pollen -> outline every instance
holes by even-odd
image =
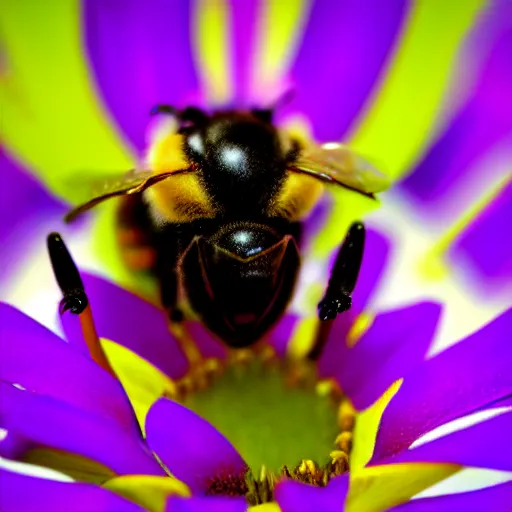
[[[247,495],[249,489],[247,484],[246,477],[247,470],[240,474],[232,473],[226,473],[215,476],[209,483],[205,494],[212,496],[243,496]]]
[[[317,486],[325,486],[332,478],[348,471],[355,417],[355,411],[334,381],[318,379],[315,365],[305,359],[280,359],[271,347],[259,345],[249,349],[232,351],[225,360],[209,359],[195,362],[186,376],[178,384],[178,400],[203,417],[227,437],[248,464],[248,468],[241,474],[226,473],[217,475],[207,484],[207,495],[245,496],[249,505],[257,505],[273,501],[275,485],[282,480],[290,479]]]

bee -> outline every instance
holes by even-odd
[[[119,238],[131,268],[150,270],[159,282],[161,302],[172,322],[180,322],[184,317],[183,302],[208,329],[233,349],[249,346],[262,337],[282,315],[291,299],[301,264],[301,241],[302,225],[328,186],[347,188],[372,198],[389,185],[386,177],[344,145],[332,143],[320,145],[301,140],[273,124],[274,109],[233,110],[208,113],[193,106],[180,110],[167,105],[158,105],[151,112],[165,119],[165,129],[157,130],[148,152],[144,170],[133,170],[120,179],[106,182],[99,193],[67,214],[67,222],[108,199],[121,196],[119,212]],[[331,320],[351,306],[350,295],[356,283],[364,248],[364,226],[358,222],[352,225],[340,249],[323,299],[318,306],[320,320]]]

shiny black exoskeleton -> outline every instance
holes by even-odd
[[[150,226],[157,255],[156,271],[161,285],[163,305],[168,309],[173,320],[178,321],[183,317],[177,307],[178,291],[180,283],[192,308],[206,326],[232,347],[248,346],[263,335],[282,314],[292,295],[300,266],[301,225],[299,221],[293,221],[271,214],[272,206],[287,177],[286,167],[297,155],[298,147],[283,149],[277,129],[272,123],[272,111],[222,112],[210,116],[195,108],[189,108],[177,114],[171,107],[159,106],[154,110],[178,115],[180,131],[184,136],[184,151],[191,164],[198,166],[200,183],[216,211],[214,218],[199,218],[185,223]],[[364,242],[364,229],[359,223],[352,230],[336,265],[326,296],[319,307],[320,318],[327,320],[350,307],[350,296],[359,270]],[[142,222],[151,224],[149,216],[143,211]],[[141,202],[139,209],[146,208]]]

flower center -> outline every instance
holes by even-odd
[[[210,373],[206,384],[194,386],[194,377],[190,375],[182,386],[181,402],[207,420],[228,438],[248,464],[250,470],[244,475],[220,475],[212,480],[208,494],[235,495],[246,495],[250,504],[263,503],[272,499],[274,483],[282,478],[290,478],[318,485],[325,485],[331,477],[348,470],[348,456],[353,425],[353,415],[342,414],[347,410],[347,401],[332,382],[318,380],[314,366],[304,361],[279,360],[276,356],[265,356],[249,351],[237,352],[227,363],[220,363],[216,371]],[[203,377],[204,373],[196,372]]]

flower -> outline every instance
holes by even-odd
[[[341,315],[330,334],[313,383],[293,353],[289,335],[295,319],[286,316],[267,340],[278,359],[259,346],[251,359],[227,355],[225,349],[197,324],[187,326],[202,356],[201,364],[189,351],[180,351],[180,339],[170,335],[161,310],[107,282],[86,274],[84,280],[105,351],[119,381],[88,358],[74,316],[63,315],[63,325],[69,344],[17,310],[3,303],[0,308],[1,324],[7,326],[1,339],[2,349],[0,417],[8,436],[0,443],[1,456],[47,465],[82,480],[95,482],[150,510],[163,510],[167,499],[170,510],[192,510],[197,507],[246,510],[245,497],[222,496],[247,494],[253,505],[270,497],[281,461],[287,464],[286,479],[275,486],[275,497],[282,510],[319,510],[322,503],[335,508],[345,500],[346,510],[386,510],[409,500],[413,495],[467,466],[510,470],[511,455],[506,440],[512,423],[509,343],[512,309],[465,340],[431,358],[425,359],[439,318],[440,306],[430,301],[379,314],[356,341],[354,323]],[[76,499],[83,493],[90,501],[115,499],[90,485],[58,483],[2,472],[0,496],[9,504],[23,505],[18,489],[40,488],[40,500]],[[354,298],[354,311],[360,312],[382,270],[385,239],[372,231]],[[287,459],[292,448],[306,459],[294,467]],[[511,500],[510,486],[480,493],[499,493]],[[333,353],[344,355],[337,366],[330,365]],[[254,428],[255,417],[271,428]],[[324,487],[312,487],[303,482],[328,484]],[[460,430],[462,417],[470,426]],[[338,393],[339,384],[350,403]],[[252,415],[247,404],[260,409]],[[260,467],[268,461],[267,470],[260,474]],[[294,414],[285,429],[279,428]],[[293,377],[289,389],[285,377]],[[275,381],[268,387],[262,381]]]
[[[6,153],[0,161],[3,185],[19,202],[1,199],[0,219],[16,218],[17,223],[2,222],[0,239],[10,249],[2,252],[1,296],[48,323],[48,311],[54,312],[52,300],[40,301],[47,293],[43,284],[40,258],[43,236],[58,225],[66,201],[77,201],[85,172],[91,177],[130,168],[143,144],[147,110],[156,102],[204,102],[210,105],[247,104],[248,100],[270,102],[291,75],[299,91],[294,102],[280,110],[280,122],[299,112],[317,140],[344,139],[379,163],[394,179],[406,178],[385,198],[384,207],[369,223],[394,232],[397,246],[415,246],[407,262],[403,249],[394,267],[392,304],[412,295],[412,279],[402,271],[411,264],[416,279],[418,259],[429,248],[422,270],[429,278],[422,290],[446,302],[447,321],[469,331],[507,306],[512,250],[505,233],[512,203],[506,164],[512,123],[508,93],[512,72],[510,61],[510,3],[505,0],[485,4],[480,0],[454,5],[396,2],[392,8],[375,1],[363,5],[347,1],[335,6],[321,2],[297,2],[294,8],[278,2],[231,3],[200,0],[193,6],[176,3],[122,3],[88,2],[81,11],[79,4],[56,2],[39,9],[11,2],[0,13],[3,50],[0,66],[0,94],[4,105],[2,135]],[[120,270],[111,236],[111,208],[92,218],[95,224],[92,238],[101,251],[101,270],[122,284],[134,282]],[[352,210],[352,201],[335,203],[327,225],[312,242],[310,254],[324,272],[329,252],[344,234],[336,205]],[[318,366],[322,376],[335,372],[345,388],[359,388],[361,404],[373,400],[373,389],[362,390],[336,364],[343,364],[344,351],[329,343]],[[289,344],[289,329],[273,339],[280,357],[286,348],[299,355],[309,337],[308,322],[284,319],[297,327]],[[126,338],[112,337],[143,356],[155,349],[153,364],[169,366],[158,349],[145,347],[144,339],[125,329]],[[466,282],[457,281],[457,307],[438,277],[460,273]],[[40,177],[57,199],[26,183],[25,168]],[[91,219],[85,219],[73,240],[87,247]],[[346,339],[356,318],[348,316],[337,323],[337,336]],[[146,416],[147,401],[141,404],[131,397],[139,417]],[[81,252],[80,258],[96,271],[99,267],[98,254],[91,264]],[[386,382],[391,376],[377,372],[376,380]],[[94,313],[111,317],[110,307]],[[366,354],[375,370],[380,362]],[[6,443],[19,446],[10,433]],[[219,347],[205,341],[214,354]],[[472,293],[459,292],[469,283]],[[456,92],[446,90],[451,80]],[[363,350],[359,342],[351,351]]]

